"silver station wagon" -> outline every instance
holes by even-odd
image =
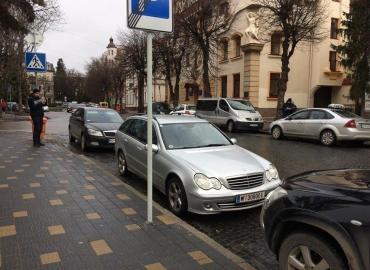
[[[153,118],[153,182],[156,188],[166,195],[170,210],[179,216],[187,211],[203,214],[217,213],[225,211],[232,211],[252,208],[262,205],[266,195],[281,183],[277,170],[270,162],[251,152],[236,145],[236,140],[228,138],[225,134],[212,124],[204,120],[196,118],[183,116],[170,116],[160,115]],[[134,116],[128,118],[122,125],[116,134],[116,142],[115,149],[118,161],[119,174],[124,175],[129,171],[141,177],[146,179],[147,165],[147,145],[147,116]]]

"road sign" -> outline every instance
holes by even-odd
[[[172,0],[128,0],[127,3],[127,22],[129,28],[147,30],[154,31],[169,32],[173,32],[173,23],[172,4]]]
[[[28,72],[45,72],[46,70],[46,56],[44,53],[26,52],[25,59],[25,64],[27,73]]]

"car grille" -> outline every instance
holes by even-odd
[[[252,174],[244,176],[231,178],[228,178],[227,181],[231,190],[239,190],[252,188],[257,187],[262,185],[264,180],[264,175],[263,173],[260,173],[256,174]]]
[[[261,199],[261,200],[250,202],[242,203],[238,204],[234,202],[226,203],[219,203],[217,204],[219,208],[224,210],[231,209],[239,209],[249,207],[257,206],[262,204],[264,200],[265,199]]]
[[[105,131],[103,132],[106,137],[113,137],[114,138],[116,134],[116,132],[114,131]]]

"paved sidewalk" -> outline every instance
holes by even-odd
[[[0,270],[33,269],[130,269],[162,270],[167,269],[253,269],[244,261],[157,205],[154,210],[155,224],[146,225],[146,202],[142,196],[108,172],[100,168],[93,162],[84,157],[71,152],[56,141],[48,140],[47,146],[40,148],[31,147],[30,133],[0,133]]]

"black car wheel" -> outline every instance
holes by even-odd
[[[283,134],[282,129],[278,126],[274,126],[272,129],[271,133],[273,138],[277,140],[281,139],[283,138]]]
[[[345,270],[346,268],[342,259],[338,253],[337,249],[326,239],[319,235],[307,232],[297,232],[290,235],[284,240],[280,248],[279,255],[279,262],[280,270]]]
[[[82,134],[81,136],[80,145],[81,143],[81,148],[82,152],[86,152],[88,149],[88,147],[85,134]]]
[[[72,135],[70,128],[69,129],[69,141],[70,143],[74,143],[75,141],[75,139]]]
[[[124,176],[128,174],[128,171],[126,159],[124,154],[123,151],[120,150],[118,153],[118,166],[119,174],[122,176]]]
[[[230,133],[234,132],[235,128],[234,122],[231,120],[227,122],[227,131]]]
[[[181,180],[176,177],[172,177],[168,182],[167,187],[167,198],[170,210],[176,215],[179,216],[183,215],[187,210],[187,199],[185,190],[181,181]]]
[[[334,145],[336,141],[336,137],[333,131],[328,129],[323,131],[322,132],[320,135],[320,140],[323,145],[328,146],[332,146]]]

